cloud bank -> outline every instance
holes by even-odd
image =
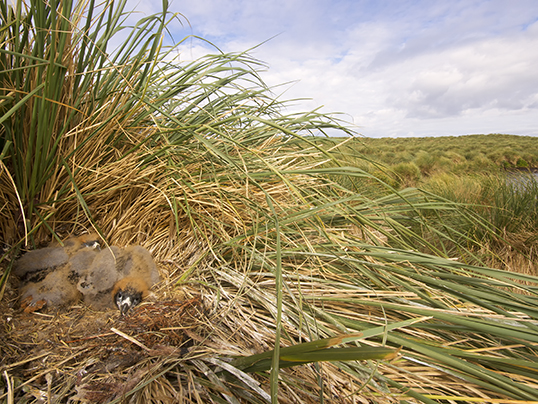
[[[312,98],[292,107],[308,111],[322,105],[325,112],[340,112],[355,125],[358,132],[370,137],[393,136],[434,136],[479,133],[504,133],[538,136],[538,3],[534,0],[509,2],[492,0],[470,1],[440,1],[297,0],[264,2],[259,0],[199,0],[195,2],[172,2],[171,11],[182,13],[183,26],[178,22],[171,27],[175,40],[191,34],[204,37],[226,52],[240,52],[267,41],[252,51],[253,55],[268,64],[268,69],[261,76],[270,86],[292,81],[284,98]],[[182,47],[184,60],[215,51],[206,43],[192,40]],[[157,12],[148,5],[143,13]]]

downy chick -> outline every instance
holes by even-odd
[[[149,294],[149,289],[160,280],[160,276],[154,261],[149,251],[141,246],[126,246],[123,251],[120,258],[117,263],[117,267],[120,278],[116,283],[112,291],[113,300],[120,311],[122,315],[126,315],[132,307],[136,306],[144,298]]]
[[[77,289],[83,294],[85,303],[95,309],[100,310],[115,307],[114,302],[110,294],[115,284],[120,278],[120,274],[117,269],[118,261],[122,254],[122,250],[115,246],[104,249],[97,254],[92,262],[86,268],[84,272],[82,272],[77,285]],[[81,263],[80,268],[85,264]]]
[[[71,265],[72,260],[79,262],[81,267],[89,266],[96,255],[96,250],[99,246],[96,235],[84,235],[79,237],[67,239],[64,246],[53,246],[28,252],[14,264],[14,274],[20,278],[21,282],[20,292],[21,304],[25,311],[34,311],[44,306],[55,307],[72,304],[80,299],[81,295],[76,286],[80,274],[78,270]]]

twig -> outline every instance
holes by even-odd
[[[151,351],[150,348],[146,347],[145,345],[138,341],[134,338],[128,335],[117,329],[112,327],[111,330],[112,331],[122,337],[128,340],[134,344],[138,346],[147,351]]]
[[[4,373],[5,379],[6,377],[7,391],[8,389],[7,396],[7,402],[8,404],[12,404],[14,403],[14,399],[12,385],[12,381],[11,381],[7,372],[7,370],[5,370]]]

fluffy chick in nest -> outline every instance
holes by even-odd
[[[126,315],[130,309],[138,304],[149,295],[149,289],[161,279],[153,258],[148,250],[140,246],[128,246],[123,249],[113,246],[99,252],[93,261],[81,275],[78,281],[77,288],[84,298],[85,303],[95,309],[102,310],[117,307],[122,315]]]
[[[84,302],[89,306],[97,310],[103,310],[115,307],[110,294],[115,284],[120,278],[117,268],[118,261],[122,253],[121,249],[115,246],[110,246],[112,247],[101,250],[80,274],[76,288],[83,296]]]
[[[97,235],[92,233],[92,234],[83,235],[78,237],[72,237],[65,241],[63,246],[56,245],[36,250],[30,251],[25,254],[15,263],[13,271],[16,276],[23,277],[28,276],[32,273],[39,271],[47,270],[55,268],[67,263],[70,257],[71,257],[82,249],[90,251],[100,249],[99,239]]]
[[[160,276],[150,252],[146,249],[140,246],[128,246],[124,248],[117,264],[118,273],[120,278],[115,284],[112,291],[113,301],[120,311],[122,315],[126,315],[130,309],[140,303],[142,299],[148,296],[151,287],[160,281]]]
[[[91,264],[99,248],[99,239],[94,233],[66,240],[63,247],[58,245],[28,252],[15,263],[13,272],[21,281],[20,291],[21,305],[25,311],[31,312],[46,306],[54,307],[71,304],[80,299],[81,295],[76,287],[77,281],[82,271]]]
[[[45,306],[52,307],[68,306],[81,299],[88,305],[97,310],[102,310],[117,307],[124,316],[144,298],[148,296],[150,288],[161,279],[150,252],[141,246],[128,246],[123,249],[114,246],[101,250],[97,235],[91,234],[65,240],[64,246],[56,245],[27,253],[15,263],[14,272],[21,280],[20,294],[22,307],[28,312],[35,311]]]

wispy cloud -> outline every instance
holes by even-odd
[[[421,136],[500,132],[538,136],[538,3],[534,0],[520,0],[508,3],[498,0],[450,1],[309,0],[276,1],[268,2],[248,0],[199,0],[195,2],[172,2],[171,9],[187,17],[190,24],[173,26],[176,39],[191,34],[203,36],[225,51],[243,51],[275,37],[252,52],[270,67],[262,76],[268,84],[274,85],[285,82],[296,82],[285,95],[291,98],[310,97],[313,101],[303,103],[296,108],[311,109],[324,104],[324,110],[344,112],[358,127],[359,131],[368,136]],[[187,55],[198,56],[209,49],[206,44],[191,41]]]

